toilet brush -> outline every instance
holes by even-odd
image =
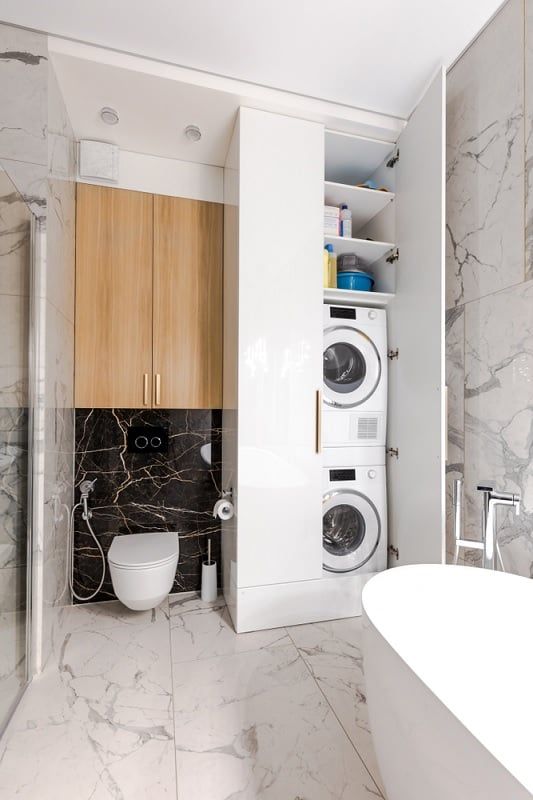
[[[207,561],[202,562],[201,596],[202,601],[207,602],[214,602],[217,597],[217,566],[216,561],[211,561],[211,539],[208,539],[208,546]]]

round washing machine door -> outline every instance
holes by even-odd
[[[335,326],[324,330],[323,373],[324,389],[323,387],[324,400],[329,406],[351,408],[357,406],[369,399],[378,387],[382,370],[381,360],[377,348],[369,337],[360,330],[347,326]]]
[[[381,532],[381,523],[377,509],[367,497],[352,489],[341,489],[326,493],[323,498],[323,568],[332,572],[348,572],[362,567],[374,554],[379,543]]]

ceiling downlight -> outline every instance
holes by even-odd
[[[103,107],[100,111],[100,116],[103,122],[108,125],[116,125],[119,121],[119,116],[118,112],[114,109],[110,107]]]

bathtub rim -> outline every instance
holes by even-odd
[[[450,668],[447,674],[440,663],[428,668],[428,658],[420,658],[423,647],[418,641],[413,651],[409,652],[409,643],[404,642],[406,628],[416,632],[416,623],[403,619],[401,625],[395,625],[394,617],[402,612],[402,598],[396,593],[394,605],[389,604],[391,591],[403,586],[412,600],[413,586],[430,578],[432,588],[443,581],[450,581],[449,586],[457,585],[458,578],[463,591],[467,583],[475,586],[494,587],[494,581],[507,582],[509,589],[501,606],[509,605],[509,594],[528,595],[533,620],[533,581],[516,575],[500,573],[463,566],[437,564],[433,565],[412,565],[397,567],[374,576],[363,589],[362,600],[364,625],[370,623],[401,660],[455,718],[500,764],[514,778],[533,796],[533,755],[526,743],[533,743],[533,700],[528,697],[528,687],[533,676],[533,635],[528,639],[527,617],[521,628],[522,634],[520,641],[528,657],[521,665],[521,671],[529,681],[522,680],[523,694],[517,707],[517,724],[509,728],[508,721],[509,713],[494,714],[494,708],[482,699],[483,689],[472,677],[460,676]],[[462,616],[468,618],[463,627],[474,617],[470,606]],[[500,712],[508,710],[510,704],[500,700]],[[491,683],[492,692],[499,690],[497,681]],[[494,718],[487,722],[488,708]],[[433,651],[431,657],[435,659],[438,651]],[[457,698],[458,687],[463,699]],[[518,604],[518,611],[523,610],[523,604]],[[443,599],[441,595],[435,595],[441,603]],[[440,643],[440,657],[444,652]],[[452,651],[446,651],[449,660]],[[511,689],[520,685],[511,683]]]

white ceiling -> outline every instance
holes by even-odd
[[[111,0],[93,0],[84,3],[64,0],[0,0],[0,18],[4,21],[95,44],[302,94],[406,118],[411,112],[431,75],[440,64],[449,65],[464,48],[501,4],[501,0],[318,0]]]

